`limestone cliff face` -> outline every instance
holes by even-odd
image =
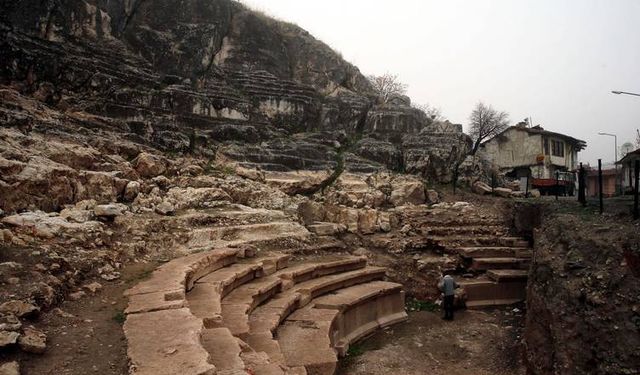
[[[21,2],[5,1],[0,5],[0,82],[60,110],[86,113],[108,119],[113,129],[124,138],[172,152],[195,152],[206,155],[222,155],[246,165],[278,170],[313,169],[331,169],[341,162],[337,157],[346,150],[349,155],[344,160],[356,160],[351,169],[378,169],[384,167],[415,172],[439,179],[448,179],[446,173],[437,172],[438,168],[450,169],[448,164],[436,167],[436,163],[452,163],[466,149],[468,141],[458,128],[442,132],[429,128],[431,121],[420,112],[404,105],[378,106],[371,86],[357,68],[345,61],[329,47],[295,25],[275,20],[229,0],[26,0]],[[323,134],[321,143],[316,136],[291,136],[310,133]]]

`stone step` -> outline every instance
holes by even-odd
[[[332,294],[314,299],[309,305],[296,311],[278,328],[277,335],[287,366],[304,366],[309,374],[332,375],[335,371],[338,358],[336,350],[342,355],[346,354],[349,345],[380,328],[408,319],[404,309],[404,295],[399,284],[375,281],[341,289]]]
[[[321,268],[314,278],[309,279],[310,272],[302,272],[295,271],[285,276],[292,277],[299,283],[289,289],[279,294],[263,305],[255,309],[249,317],[251,333],[275,332],[278,325],[293,311],[302,307],[312,299],[326,293],[349,286],[384,278],[386,269],[375,267],[370,267],[353,271],[344,268],[336,269],[337,274],[331,275],[327,274],[332,268]],[[353,263],[359,267],[363,263]],[[341,262],[332,262],[334,266]],[[346,263],[341,266],[345,267]]]
[[[499,225],[483,225],[481,226],[473,225],[471,226],[433,226],[420,228],[421,234],[427,236],[451,236],[488,234],[492,235],[501,236],[509,232],[506,227]]]
[[[510,269],[489,269],[486,273],[489,278],[497,282],[508,281],[516,281],[527,280],[528,276],[528,270]]]
[[[270,307],[277,307],[282,314],[321,293],[325,293],[348,285],[383,278],[385,269],[373,267],[363,268],[367,261],[363,258],[348,258],[328,262],[297,266],[293,270],[285,269],[275,274],[244,285],[236,289],[222,300],[222,325],[230,328],[233,334],[244,339],[250,333],[249,314],[261,304],[279,293],[280,295]],[[292,289],[301,280],[309,280]],[[286,294],[280,293],[288,289]]]
[[[350,258],[332,260],[323,262],[314,262],[302,264],[288,268],[278,273],[278,277],[298,283],[316,278],[322,276],[341,272],[345,272],[363,268],[367,265],[367,259],[364,257],[348,257]]]
[[[491,258],[473,258],[470,268],[477,271],[486,271],[490,269],[496,270],[497,269],[527,269],[531,259],[526,258],[504,257],[493,257]]]
[[[187,295],[187,299],[191,312],[197,317],[203,319],[205,327],[210,328],[218,327],[222,322],[222,308],[221,299],[227,295],[233,290],[257,278],[273,274],[278,270],[286,267],[290,256],[282,254],[259,258],[252,262],[248,263],[237,263],[215,271],[197,281],[193,288]]]
[[[297,222],[284,222],[276,222],[257,224],[240,225],[225,227],[202,228],[194,230],[187,246],[194,248],[204,246],[219,247],[236,246],[240,244],[250,243],[256,243],[293,238],[303,240],[310,236],[309,231]]]
[[[174,260],[159,267],[154,271],[149,279],[141,282],[123,293],[130,299],[125,314],[129,314],[181,308],[186,304],[185,292],[192,289],[197,280],[214,271],[234,263],[238,260],[240,253],[239,249],[228,249],[224,248],[194,254]]]
[[[193,375],[210,374],[215,373],[216,368],[209,361],[209,354],[201,344],[201,334],[205,331],[201,320],[193,316],[187,308],[165,310],[132,314],[128,315],[123,327],[127,342],[127,355],[136,375],[169,375],[176,374]]]
[[[448,246],[454,245],[471,247],[478,246],[516,247],[526,248],[529,247],[529,242],[523,238],[517,237],[482,236],[451,236],[447,237],[437,236],[430,236],[427,238],[431,241],[444,244]]]
[[[339,356],[345,356],[351,344],[369,335],[379,328],[383,328],[407,320],[408,316],[404,306],[404,293],[400,284],[381,281],[366,283],[339,290],[335,293],[317,298],[313,302],[314,308],[323,309],[336,309],[341,311],[341,318],[336,325],[334,336],[333,346],[338,352]],[[376,303],[366,303],[374,298]],[[362,324],[363,320],[368,322]]]
[[[284,356],[286,365],[292,367],[305,367],[308,374],[321,375],[334,375],[338,360],[336,351],[331,346],[331,326],[339,311],[334,309],[303,309],[295,312],[286,323],[279,327],[277,336]]]
[[[522,301],[526,298],[526,281],[497,282],[485,279],[459,281],[459,285],[465,290],[467,296],[466,307],[478,307],[505,304],[506,300],[509,304]]]
[[[311,232],[319,236],[330,236],[346,232],[347,228],[344,224],[340,224],[325,222],[316,222],[307,226],[307,229]]]
[[[287,217],[285,213],[277,210],[255,209],[239,205],[225,205],[218,208],[203,209],[199,210],[190,209],[178,212],[175,218],[178,225],[182,224],[191,228],[210,226],[234,226],[250,224],[262,224],[272,222],[281,222],[286,221]]]
[[[531,249],[527,248],[509,247],[463,247],[458,249],[458,253],[465,258],[494,258],[499,257],[503,258],[507,257],[526,258],[531,258]]]
[[[218,374],[224,371],[245,371],[245,365],[240,355],[242,350],[238,339],[232,335],[228,328],[224,328],[203,329],[201,340],[202,346],[210,355],[210,361],[215,367]],[[178,373],[183,373],[179,371]]]

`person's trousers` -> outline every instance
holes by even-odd
[[[445,312],[444,318],[448,320],[453,320],[454,315],[454,295],[447,295],[449,296],[444,296],[444,314]]]

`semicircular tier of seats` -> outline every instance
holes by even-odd
[[[129,299],[124,329],[127,340],[131,374],[231,375],[238,374],[273,375],[334,374],[339,356],[345,354],[350,345],[378,329],[406,320],[402,285],[384,281],[386,269],[368,266],[365,258],[336,256],[310,259],[289,266],[290,256],[282,254],[267,254],[256,256],[244,250],[225,248],[206,251],[176,259],[157,268],[150,277],[125,292]]]

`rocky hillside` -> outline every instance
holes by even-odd
[[[117,138],[172,154],[193,154],[219,158],[247,168],[280,171],[305,170],[348,170],[369,172],[386,168],[416,173],[439,180],[450,179],[450,165],[460,159],[470,144],[459,125],[436,124],[406,102],[379,106],[370,84],[357,68],[345,61],[329,47],[294,25],[272,19],[229,0],[146,1],[142,0],[100,0],[40,1],[2,2],[0,13],[0,82],[5,96],[0,111],[3,126],[16,126],[26,130],[92,134],[96,132],[111,132]],[[9,99],[20,96],[36,99],[43,109],[52,113],[45,121]],[[137,156],[120,153],[125,158]]]

